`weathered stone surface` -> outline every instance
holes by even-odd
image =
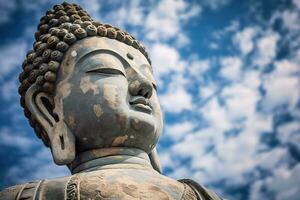
[[[157,199],[168,200],[219,199],[218,197],[193,181],[176,181],[160,174],[160,166],[155,147],[158,141],[163,125],[162,115],[156,92],[156,83],[154,79],[150,60],[144,47],[131,35],[113,26],[93,21],[87,13],[79,5],[65,3],[55,6],[42,18],[35,35],[36,41],[23,64],[23,71],[20,75],[20,83],[19,92],[21,96],[21,104],[24,108],[25,115],[29,120],[36,133],[51,150],[55,164],[67,165],[73,175],[57,179],[36,181],[8,188],[0,192],[0,199],[64,199],[68,200],[87,199],[123,200],[136,199],[148,200]]]

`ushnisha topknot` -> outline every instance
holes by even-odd
[[[64,57],[64,55],[71,45],[77,41],[84,38],[94,36],[105,37],[117,40],[135,48],[141,52],[147,59],[151,63],[148,55],[143,45],[142,45],[132,36],[128,33],[110,25],[95,21],[91,18],[89,14],[78,5],[64,2],[64,3],[52,7],[54,8],[46,12],[46,15],[41,18],[39,23],[37,32],[35,34],[35,41],[33,45],[33,49],[29,51],[22,65],[23,70],[19,76],[20,85],[18,91],[20,95],[20,103],[24,110],[24,114],[29,120],[30,125],[33,127],[38,137],[42,139],[45,145],[49,147],[49,140],[46,133],[44,135],[42,128],[33,117],[25,104],[25,94],[32,84],[36,84],[41,92],[45,92],[53,96],[55,89],[56,74]]]

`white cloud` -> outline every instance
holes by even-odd
[[[263,85],[266,91],[264,102],[264,109],[271,110],[277,107],[277,106],[288,105],[291,110],[294,110],[298,102],[300,93],[299,88],[300,83],[299,80],[299,66],[287,60],[283,60],[275,63],[275,70],[266,76],[265,80]]]
[[[258,39],[257,44],[258,52],[256,57],[254,57],[254,61],[253,62],[254,64],[260,66],[258,67],[263,67],[271,63],[275,57],[276,56],[277,48],[277,43],[280,38],[280,36],[276,33],[272,32]]]
[[[294,11],[286,10],[281,13],[281,17],[283,21],[285,27],[288,28],[288,29],[293,31],[298,30],[300,29],[300,25],[299,21],[300,17],[299,15],[299,11]]]
[[[194,178],[191,174],[188,168],[189,167],[184,166],[180,166],[174,170],[170,175],[172,178],[173,176],[173,178],[178,180],[184,178],[182,177],[187,178],[193,179]]]
[[[190,62],[192,63],[190,63],[188,68],[189,72],[189,73],[195,77],[200,78],[204,72],[205,72],[209,69],[210,65],[210,62],[207,58],[206,60],[194,60]]]
[[[184,77],[182,73],[175,73],[171,78],[167,86],[166,87],[167,91],[159,95],[160,102],[164,111],[172,113],[179,113],[183,111],[184,110],[189,110],[193,108],[193,99],[192,94],[189,93],[186,88],[189,80],[185,77]]]
[[[22,158],[21,159],[19,163],[11,167],[5,175],[4,179],[8,179],[16,181],[18,183],[22,183],[34,180],[42,179],[46,179],[60,177],[65,176],[71,174],[67,171],[69,171],[66,166],[56,166],[53,162],[50,150],[45,147],[35,152],[30,152],[30,155],[27,156]]]
[[[210,170],[208,170],[207,181],[219,180],[223,178],[227,178],[231,180],[232,183],[241,183],[244,181],[243,174],[252,170],[259,162],[258,157],[260,156],[255,153],[258,148],[259,144],[259,133],[262,131],[270,130],[271,125],[271,121],[258,116],[253,116],[247,122],[243,131],[239,135],[223,140],[220,136],[218,141],[215,138],[216,144],[216,156],[205,155],[206,159],[211,160],[211,166],[205,166],[205,159],[203,162],[203,166]],[[226,173],[224,173],[224,169],[226,169]],[[221,165],[217,163],[222,163]]]
[[[251,172],[255,166],[260,165],[266,166],[267,163],[272,166],[278,163],[277,157],[273,158],[273,164],[271,164],[265,160],[267,158],[267,154],[259,155],[256,152],[260,145],[259,134],[262,131],[267,131],[271,129],[271,122],[270,118],[267,119],[262,116],[254,116],[246,125],[245,130],[235,137],[225,138],[222,132],[214,126],[207,128],[186,136],[183,141],[176,144],[172,147],[172,155],[175,157],[191,158],[191,168],[197,172],[193,176],[196,180],[206,184],[215,182],[216,181],[224,179],[230,180],[230,184],[240,184],[245,182],[244,174]],[[286,156],[286,150],[278,150],[276,154],[284,156]],[[214,147],[213,152],[206,152],[205,149],[213,145]],[[275,151],[269,153],[268,156],[275,155]]]
[[[240,184],[245,182],[245,174],[251,172],[257,166],[261,166],[268,167],[276,165],[282,157],[287,156],[287,151],[283,149],[260,154],[255,151],[261,147],[260,138],[260,133],[265,132],[272,131],[272,116],[268,115],[262,115],[256,111],[256,106],[261,97],[258,89],[261,84],[260,75],[259,71],[251,70],[246,71],[242,79],[235,83],[225,87],[217,96],[209,100],[207,104],[200,108],[199,112],[201,112],[204,121],[208,122],[208,126],[199,130],[188,131],[183,139],[172,146],[172,150],[171,154],[174,158],[191,158],[191,170],[194,171],[193,178],[206,184],[225,179],[230,180],[230,184]],[[225,132],[235,129],[240,129],[240,133],[230,137],[225,137]],[[170,175],[177,177],[184,173],[180,169],[178,173],[175,166],[175,171]],[[216,86],[213,85],[209,92],[209,96],[216,90]],[[272,155],[281,155],[277,159],[272,157]],[[221,98],[222,104],[217,100]],[[211,152],[206,150],[213,149]],[[269,161],[265,161],[268,157]],[[241,117],[244,120],[240,121]]]
[[[101,7],[100,3],[96,0],[91,0],[87,1],[82,1],[82,3],[81,3],[83,8],[86,9],[87,12],[93,17],[93,16],[97,16],[97,15],[99,12],[101,8]]]
[[[227,115],[230,120],[234,121],[238,119],[246,118],[246,119],[250,117],[255,115],[257,102],[262,98],[258,90],[259,85],[260,86],[261,82],[258,71],[251,70],[253,71],[245,71],[242,81],[228,86],[223,88],[222,93],[221,91],[220,96],[224,101],[224,107],[226,110]]]
[[[143,24],[145,20],[145,10],[146,8],[141,5],[142,1],[138,0],[132,0],[134,1],[129,1],[125,4],[121,4],[121,2],[117,2],[112,3],[115,4],[119,7],[118,8],[113,10],[114,11],[110,12],[106,15],[100,16],[96,15],[96,17],[100,19],[98,20],[103,20],[111,23],[116,26],[122,27],[123,28],[128,25],[137,27],[138,26],[143,26],[146,24]],[[97,14],[102,14],[98,12],[97,12]],[[89,4],[89,3],[90,2],[86,3]]]
[[[224,28],[223,32],[228,33],[229,32],[233,32],[237,31],[240,26],[240,22],[236,20],[233,20],[233,22],[232,20],[228,26]]]
[[[235,84],[235,85],[228,87],[227,87],[223,90],[221,95],[225,100],[225,106],[227,110],[228,115],[232,120],[239,119],[244,117],[248,117],[252,115],[256,112],[256,105],[260,97],[259,93],[256,88],[254,89],[253,89],[241,84]]]
[[[209,7],[214,10],[216,10],[224,6],[225,6],[231,2],[231,0],[204,0],[203,3]]]
[[[159,95],[160,102],[162,106],[163,110],[172,113],[179,113],[183,111],[184,110],[188,110],[192,109],[192,97],[183,87],[179,85],[178,88],[171,88],[164,94],[160,96]]]
[[[221,133],[222,132],[230,129],[231,128],[231,124],[229,120],[228,114],[224,107],[220,105],[220,104],[216,98],[214,98],[208,102],[205,106],[206,107],[201,108],[201,112],[204,116],[205,119],[209,122],[211,127],[213,127]]]
[[[243,78],[243,79],[242,83],[247,87],[253,89],[258,89],[258,88],[261,84],[261,79],[259,71],[253,70],[247,70],[244,75]]]
[[[175,37],[181,32],[181,28],[184,22],[191,18],[196,16],[201,13],[201,7],[197,5],[191,5],[184,1],[180,0],[176,1],[170,0],[164,0],[159,2],[157,6],[151,10],[149,14],[146,18],[145,25],[146,38],[152,40],[170,39]],[[167,7],[167,12],[165,11]]]
[[[281,147],[276,147],[268,151],[266,151],[259,154],[258,159],[258,167],[259,165],[262,169],[271,170],[269,169],[274,169],[281,165],[286,161],[289,159],[289,153],[287,148]]]
[[[252,186],[252,190],[250,192],[250,199],[253,200],[267,199],[269,195],[267,194],[272,192],[273,196],[274,194],[275,200],[295,200],[299,198],[300,191],[299,187],[300,181],[300,164],[298,164],[296,165],[290,169],[286,166],[281,167],[273,171],[274,176],[269,177],[265,179],[258,181]]]
[[[176,164],[175,163],[176,160],[172,159],[170,153],[168,152],[160,152],[158,148],[159,159],[161,163],[162,168],[164,169],[168,167],[173,167],[171,168],[175,167]]]
[[[19,67],[21,70],[21,66],[23,61],[25,57],[28,46],[25,42],[26,41],[15,41],[11,44],[8,44],[4,46],[1,47],[0,52],[0,78],[1,76],[0,80],[7,75]]]
[[[219,49],[219,45],[217,43],[213,42],[212,41],[209,45],[209,48],[215,50]]]
[[[147,42],[163,42],[170,41],[170,39],[174,39],[174,43],[180,48],[186,46],[190,42],[188,37],[186,35],[184,27],[189,20],[201,14],[202,8],[200,5],[191,3],[181,0],[176,1],[172,0],[164,0],[153,3],[151,6],[145,4],[140,0],[135,0],[123,3],[116,1],[111,2],[112,6],[117,8],[103,15],[98,12],[99,3],[95,2],[91,5],[87,4],[87,10],[92,10],[95,17],[123,28],[132,27],[131,33],[135,33],[136,37],[142,37],[143,40]],[[94,9],[95,6],[98,9]]]
[[[300,11],[300,0],[293,0],[293,2]]]
[[[181,71],[184,69],[184,65],[183,61],[180,60],[180,55],[178,51],[173,47],[165,44],[160,43],[156,43],[152,45],[150,49],[150,53],[152,61],[152,65],[154,68],[154,73],[158,79],[162,76],[173,71]]]
[[[24,135],[24,133],[19,133],[12,130],[8,128],[2,128],[0,131],[0,144],[4,146],[15,147],[13,148],[18,148],[18,150],[25,150],[32,147],[35,143],[29,138]]]
[[[192,18],[200,15],[202,11],[202,7],[198,6],[200,5],[195,4],[191,4],[189,5],[188,5],[186,10],[179,15],[181,15],[180,18],[185,21],[190,20]]]
[[[180,48],[184,47],[189,44],[190,44],[190,42],[189,38],[185,35],[181,33],[180,32],[177,36],[176,41],[176,46]]]
[[[241,78],[241,74],[242,60],[238,57],[226,57],[221,59],[220,61],[221,65],[220,75],[227,79],[232,81],[236,81],[240,79]]]
[[[229,33],[236,32],[238,31],[236,30],[238,30],[240,26],[240,22],[236,20],[232,20],[234,21],[231,21],[229,25],[220,30],[215,31],[212,33],[213,37],[220,40],[221,39],[223,38],[221,37]]]
[[[205,152],[204,150],[208,143],[208,138],[210,137],[211,139],[212,135],[208,136],[210,134],[203,133],[206,131],[198,131],[198,132],[187,134],[183,139],[183,140],[178,142],[171,147],[171,151],[170,153],[173,157],[177,157],[177,159],[184,158],[192,158],[192,160],[194,160],[198,161],[197,158],[201,158],[201,160]]]
[[[284,144],[292,144],[299,148],[300,150],[300,123],[296,120],[297,121],[290,122],[286,124],[282,125],[278,128],[278,139]]]
[[[17,79],[18,78],[14,77],[12,79],[5,82],[1,85],[0,90],[1,91],[1,95],[6,101],[15,100],[17,99],[18,88],[18,84]]]
[[[189,121],[185,121],[183,122],[182,122],[170,125],[167,125],[166,128],[167,131],[166,132],[169,138],[175,141],[176,141],[181,139],[189,133],[191,132],[195,125],[191,122]]]
[[[215,84],[212,83],[208,84],[209,85],[199,87],[199,96],[204,99],[211,97],[215,94],[217,90],[217,86]]]
[[[0,1],[0,24],[8,23],[12,18],[11,14],[15,11],[17,7],[17,3],[13,0],[9,1]]]
[[[250,53],[253,49],[254,48],[253,39],[257,33],[258,32],[258,28],[256,27],[247,27],[242,30],[243,31],[238,32],[234,35],[233,42],[239,46],[239,48],[243,55],[246,55]]]

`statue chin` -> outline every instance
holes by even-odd
[[[66,119],[67,125],[71,127],[71,130],[74,134],[76,138],[76,149],[77,153],[78,153],[93,149],[98,149],[110,147],[120,147],[137,148],[142,150],[149,154],[157,144],[161,130],[161,123],[153,115],[146,113],[134,110],[128,110],[126,109],[121,112],[115,111],[116,112],[107,113],[102,115],[101,121],[91,121],[87,119],[75,120],[78,121],[77,125],[73,129],[71,124]]]
[[[128,141],[127,145],[130,147],[134,147],[139,148],[143,150],[148,153],[152,152],[151,151],[156,145],[158,141],[160,132],[161,130],[161,126],[152,115],[136,111],[132,111],[131,113],[130,111],[129,126],[126,132],[126,133],[131,140],[128,140]]]

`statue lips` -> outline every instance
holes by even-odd
[[[148,99],[145,98],[140,96],[136,96],[138,97],[134,97],[129,101],[131,102],[129,102],[132,107],[136,110],[150,114],[152,113],[152,107]]]

